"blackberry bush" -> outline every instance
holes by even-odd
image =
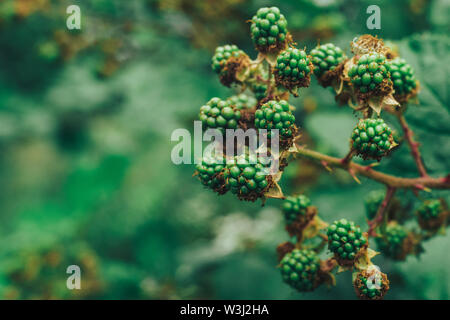
[[[258,51],[264,53],[275,53],[285,48],[289,37],[287,29],[287,21],[284,16],[277,7],[265,7],[259,9],[256,14],[252,19],[251,28],[251,36]]]
[[[412,216],[407,210],[413,207],[411,203],[404,205],[395,198],[402,188],[417,193],[431,189],[450,189],[450,177],[432,177],[428,174],[417,144],[404,116],[407,100],[418,93],[419,83],[414,76],[414,71],[400,58],[394,59],[398,53],[387,47],[381,39],[366,34],[351,41],[352,57],[347,58],[341,49],[330,43],[317,46],[307,55],[305,51],[293,47],[292,37],[287,31],[287,21],[277,7],[259,9],[251,21],[251,37],[259,53],[255,60],[251,60],[244,52],[232,45],[217,48],[212,65],[226,87],[234,83],[241,94],[224,99],[212,98],[199,112],[205,129],[216,128],[223,133],[225,129],[252,129],[261,137],[270,139],[258,143],[257,150],[250,150],[250,139],[246,139],[238,146],[223,142],[223,154],[233,154],[242,147],[246,153],[235,157],[228,156],[226,166],[213,159],[204,159],[197,167],[196,173],[203,184],[221,194],[230,191],[241,200],[252,201],[261,198],[263,205],[267,198],[284,200],[282,209],[291,241],[280,244],[277,249],[283,281],[300,291],[312,291],[321,283],[334,284],[333,271],[339,266],[339,271],[354,270],[353,284],[359,299],[382,299],[389,287],[387,276],[374,268],[371,259],[377,254],[369,246],[369,238],[373,237],[380,251],[392,259],[403,260],[410,254],[418,255],[423,249],[421,244],[437,234],[447,224],[448,212],[445,202],[440,207],[437,201],[427,201],[417,210],[418,221],[422,229],[419,233],[406,230],[401,224]],[[359,176],[385,185],[386,191],[371,192],[365,200],[368,229],[365,233],[353,222],[343,219],[329,225],[319,217],[319,210],[304,196],[285,196],[278,182],[282,178],[285,166],[301,157],[328,170],[339,169],[346,171],[360,184]],[[348,154],[341,159],[308,149],[317,142],[297,129],[289,98],[297,97],[299,87],[308,87],[313,71],[322,87],[331,86],[335,92],[335,100],[340,104],[347,104],[361,118],[351,133]],[[366,160],[381,160],[397,146],[397,140],[408,144],[420,177],[401,177],[381,172],[373,163],[366,165],[352,161],[355,154]],[[387,112],[397,119],[403,131],[403,137],[393,138],[396,134],[383,120]],[[268,170],[268,162],[257,154],[268,154],[272,163],[279,163],[278,170]],[[273,148],[276,135],[271,134],[271,129],[278,129],[281,148]],[[327,246],[331,253],[322,261],[317,257]],[[382,282],[373,283],[374,275]],[[269,132],[266,136],[262,135],[264,128]]]
[[[377,267],[372,265],[368,268],[357,273],[355,277],[354,283],[354,287],[357,295],[360,299],[365,300],[381,300],[385,295],[389,289],[389,281],[386,274],[382,273]]]
[[[278,129],[281,139],[288,138],[292,138],[296,131],[295,122],[295,118],[290,109],[290,106],[287,101],[283,100],[279,101],[272,100],[262,105],[260,109],[255,112],[255,127],[259,129],[268,129],[267,133],[268,137],[272,136],[271,129]]]
[[[320,265],[320,261],[316,253],[310,250],[306,250],[294,249],[283,257],[279,265],[282,275],[283,281],[300,292],[311,291],[315,289],[320,283],[319,275]]]
[[[311,72],[313,71],[314,66],[304,50],[289,47],[278,56],[275,69],[275,74],[276,82],[286,88],[292,90],[301,87],[308,87],[310,83]]]
[[[377,53],[372,53],[370,54],[366,54],[360,57],[352,67],[348,70],[348,75],[351,79],[351,82],[359,92],[365,94],[370,92],[379,93],[391,92],[392,83],[390,79],[390,74],[388,70],[386,57],[384,55]]]
[[[318,78],[320,83],[326,86],[330,84],[329,82],[331,78],[336,78],[340,74],[333,73],[340,64],[343,68],[343,63],[346,59],[344,52],[338,47],[331,43],[326,43],[328,44],[320,45],[313,49],[310,53],[314,67],[314,73]]]
[[[351,138],[351,146],[356,153],[364,159],[373,159],[380,160],[382,157],[387,155],[396,145],[392,134],[392,130],[386,124],[383,119],[379,118],[380,119],[361,119],[353,130]]]
[[[415,96],[417,89],[417,81],[415,77],[414,69],[401,58],[395,58],[386,64],[388,72],[390,72],[393,83],[393,87],[395,91],[395,98],[401,102],[405,102],[409,97]]]
[[[328,241],[328,249],[333,252],[340,265],[348,266],[352,266],[355,260],[359,255],[362,249],[364,249],[367,245],[367,238],[362,232],[360,228],[356,226],[354,222],[342,219],[335,222],[329,226],[327,231]]]
[[[224,134],[225,129],[238,129],[238,122],[241,118],[241,111],[229,101],[225,101],[220,99],[216,97],[211,99],[208,103],[200,108],[199,120],[200,120],[205,128],[216,129],[220,131]]]

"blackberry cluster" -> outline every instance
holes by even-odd
[[[278,129],[281,138],[291,138],[296,130],[295,125],[295,118],[290,109],[288,102],[284,100],[279,101],[271,100],[261,106],[261,108],[255,112],[255,127],[258,129],[268,129],[267,134],[270,139],[271,135],[271,129]]]
[[[265,7],[259,9],[256,14],[252,19],[251,30],[251,37],[258,51],[265,53],[270,52],[278,52],[285,48],[288,35],[287,30],[287,21],[284,16],[277,7]]]
[[[340,265],[353,265],[353,262],[362,248],[364,248],[367,244],[367,238],[364,236],[359,227],[356,226],[354,222],[349,221],[345,219],[340,220],[335,222],[328,227],[327,235],[328,237],[328,249],[333,252]]]
[[[275,75],[277,83],[288,89],[294,89],[300,87],[305,87],[309,86],[311,73],[314,67],[305,51],[290,47],[284,51],[277,57],[277,61],[275,69]]]
[[[301,292],[312,291],[319,285],[319,279],[320,261],[316,253],[310,250],[306,250],[294,249],[283,257],[280,263],[280,269],[284,282]]]
[[[225,193],[229,189],[225,183],[225,177],[224,173],[225,165],[225,158],[220,156],[216,156],[214,157],[203,157],[202,162],[196,166],[197,173],[203,185],[221,194]]]
[[[408,64],[407,64],[405,60],[401,58],[395,58],[387,63],[387,68],[391,75],[395,92],[395,95],[407,95],[412,93],[417,86],[417,81],[414,73],[414,69]]]
[[[216,48],[214,56],[212,58],[212,69],[218,74],[222,74],[226,72],[226,68],[227,62],[230,58],[235,57],[233,58],[238,58],[242,55],[247,55],[235,45],[226,45],[224,46],[220,46]]]
[[[242,93],[242,94],[232,96],[226,100],[229,102],[236,108],[234,109],[240,110],[249,109],[255,106],[257,102],[255,98]]]
[[[382,273],[378,268],[372,265],[372,266],[365,270],[358,272],[355,278],[354,283],[354,287],[357,295],[360,299],[365,300],[382,300],[389,288],[389,281],[387,278],[386,274]]]
[[[303,195],[300,195],[295,197],[288,197],[284,200],[282,209],[284,214],[285,219],[288,225],[297,220],[299,216],[303,216],[306,215],[307,208],[312,204],[309,198]]]
[[[268,169],[262,158],[252,155],[247,156],[243,154],[235,157],[234,159],[227,162],[225,174],[226,183],[231,192],[238,195],[239,198],[249,200],[254,200],[263,196],[264,192],[271,186],[271,177],[268,173]]]
[[[344,52],[338,47],[331,43],[326,44],[318,46],[312,50],[311,50],[310,54],[312,57],[312,62],[314,66],[314,74],[319,78],[325,73],[333,70],[342,62],[346,59]]]
[[[366,211],[366,215],[369,220],[370,220],[374,219],[379,207],[383,201],[385,197],[385,191],[381,190],[374,190],[376,191],[371,191],[367,196],[364,201]]]
[[[351,138],[351,145],[356,152],[364,159],[374,159],[379,160],[384,156],[388,154],[392,148],[396,145],[391,130],[384,121],[385,120],[381,119],[361,119],[353,131]]]
[[[432,231],[437,229],[442,226],[443,223],[445,223],[445,213],[444,209],[440,200],[436,199],[432,199],[424,201],[417,211],[420,226],[424,229]]]
[[[375,238],[378,249],[386,256],[396,260],[404,260],[407,254],[406,242],[408,238],[408,232],[405,228],[400,225],[394,224],[388,224],[383,234]]]
[[[237,108],[233,106],[231,102],[222,100],[216,97],[211,99],[208,103],[200,108],[199,118],[202,122],[206,129],[209,128],[213,128],[217,129],[224,134],[224,129],[236,129],[238,126],[238,122],[241,118],[241,112]]]
[[[349,69],[348,74],[351,79],[352,84],[358,89],[360,93],[365,93],[372,92],[376,90],[384,92],[386,90],[380,87],[384,81],[390,88],[391,83],[390,78],[390,74],[387,68],[388,63],[385,56],[379,53],[369,53],[371,54],[366,54],[360,57],[354,65]]]

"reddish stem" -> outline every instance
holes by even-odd
[[[397,113],[397,116],[404,132],[405,137],[410,147],[412,156],[413,156],[415,162],[419,172],[422,177],[428,177],[425,167],[418,148],[419,144],[415,141],[413,136],[413,132],[409,127],[402,113]]]
[[[383,201],[379,207],[376,215],[374,219],[368,222],[369,227],[368,234],[370,236],[374,236],[376,227],[378,227],[383,221],[388,210],[389,205],[397,189],[392,187],[388,187],[385,197]]]

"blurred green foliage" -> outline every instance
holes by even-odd
[[[0,262],[0,297],[9,299],[70,298],[130,299],[193,298],[263,299],[354,298],[349,272],[338,276],[337,287],[331,290],[321,288],[312,294],[297,294],[284,284],[276,267],[275,245],[286,240],[279,201],[268,201],[265,207],[240,202],[231,195],[218,197],[192,178],[193,166],[172,164],[170,134],[174,128],[191,128],[199,107],[213,96],[227,97],[233,93],[221,87],[209,65],[212,51],[217,45],[233,42],[254,56],[246,22],[261,5],[278,5],[285,14],[297,43],[310,49],[318,42],[332,41],[349,51],[348,44],[356,35],[367,33],[365,8],[373,1],[313,0],[264,1],[222,0],[86,0],[81,3],[82,31],[70,31],[65,28],[66,8],[72,1],[32,0],[5,0],[0,3]],[[421,143],[426,164],[433,177],[450,172],[450,122],[448,88],[449,45],[448,1],[442,0],[377,1],[382,13],[382,29],[375,33],[390,41],[415,69],[421,84],[419,103],[409,107],[407,118]],[[365,226],[363,196],[380,186],[365,179],[360,187],[343,172],[327,173],[305,160],[289,165],[283,179],[284,193],[305,192],[319,209],[321,217],[328,220],[345,217]],[[450,299],[450,258],[447,254],[450,237],[447,233],[427,243],[421,259],[409,258],[406,263],[393,263],[380,256],[374,260],[391,279],[390,299]],[[331,92],[327,93],[315,83],[294,101],[298,124],[318,150],[343,157],[348,147],[349,134],[357,119],[349,108],[337,108]],[[405,176],[416,176],[416,169],[405,144],[389,158],[381,162],[380,170]],[[76,263],[82,268],[82,290],[67,291],[65,268]],[[416,206],[413,195],[405,193],[402,200]],[[432,192],[449,200],[448,193]]]

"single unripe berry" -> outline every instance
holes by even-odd
[[[250,109],[251,108],[255,106],[257,102],[255,98],[247,95],[243,93],[241,94],[232,96],[226,100],[231,103],[231,105],[235,107],[235,109],[240,110]]]
[[[367,196],[364,201],[366,213],[367,218],[370,220],[374,219],[379,208],[385,197],[386,192],[383,190],[374,190],[376,191],[371,191]]]
[[[368,268],[357,273],[355,276],[353,284],[357,295],[359,299],[366,300],[382,300],[389,289],[389,281],[386,275],[380,271],[378,267],[372,265],[368,267]]]
[[[446,217],[446,213],[440,200],[438,199],[431,199],[423,202],[417,211],[417,215],[419,220],[419,223],[422,229],[431,231],[439,229],[445,222]]]
[[[228,187],[225,182],[225,177],[224,173],[226,164],[225,159],[223,156],[208,157],[204,156],[201,163],[196,166],[196,172],[202,184],[211,189],[212,189],[220,194],[224,194],[228,191]]]
[[[404,260],[409,252],[410,253],[413,249],[409,244],[409,233],[403,226],[393,223],[390,224],[388,224],[383,234],[375,238],[376,243],[379,251],[380,251],[386,256],[391,258],[395,260]]]
[[[214,56],[212,58],[212,68],[219,76],[221,81],[225,86],[229,86],[233,83],[241,83],[237,78],[237,73],[244,68],[250,63],[250,59],[246,53],[238,48],[236,45],[226,45],[224,46],[220,46],[216,48]]]
[[[416,89],[417,85],[417,81],[415,75],[414,70],[404,59],[396,58],[386,63],[387,69],[391,73],[391,78],[393,82],[393,86],[395,91],[395,96],[407,95],[412,93]]]
[[[262,158],[255,155],[249,155],[243,154],[238,156],[237,156],[232,160],[227,161],[226,169],[224,174],[228,188],[241,199],[246,200],[253,201],[263,196],[266,191],[272,186],[272,178],[268,167],[264,165],[265,161]]]
[[[379,92],[385,92],[391,88],[392,84],[389,71],[388,73],[387,62],[385,56],[379,53],[363,54],[356,62],[356,64],[352,65],[348,71],[348,75],[353,85],[360,93]]]
[[[310,250],[305,250],[296,249],[286,254],[282,259],[279,265],[283,280],[287,284],[301,292],[313,291],[320,283],[319,277],[320,261],[316,253]]]
[[[252,19],[251,30],[251,37],[258,51],[265,53],[274,53],[278,52],[286,47],[288,37],[287,26],[287,21],[284,16],[277,7],[264,8],[260,8]]]
[[[305,51],[295,48],[289,47],[278,56],[276,66],[274,71],[277,83],[290,90],[301,87],[305,87],[309,86],[311,74],[314,67]]]
[[[306,215],[307,207],[311,206],[311,202],[309,198],[303,195],[292,197],[288,197],[284,200],[282,208],[287,225],[290,224],[297,220],[298,218]]]
[[[331,43],[326,44],[318,46],[312,50],[311,50],[310,54],[312,57],[312,62],[314,66],[314,74],[319,78],[325,73],[333,70],[342,62],[346,59],[344,52],[338,47]]]
[[[354,260],[357,258],[361,250],[367,246],[367,238],[362,232],[360,228],[356,226],[354,222],[342,219],[335,222],[329,226],[327,231],[328,241],[328,249],[333,252],[337,260],[340,265],[349,266],[353,265]]]
[[[374,159],[379,160],[386,155],[397,145],[394,140],[391,128],[389,128],[382,118],[377,119],[361,119],[352,132],[350,144],[354,151],[364,159]]]
[[[261,106],[261,108],[255,112],[255,127],[258,129],[267,129],[267,134],[270,139],[272,135],[271,129],[278,129],[281,138],[292,138],[296,130],[295,123],[295,118],[290,109],[288,102],[284,100],[279,101],[271,100]]]
[[[199,119],[205,127],[205,130],[209,128],[219,130],[223,134],[225,134],[224,129],[238,129],[238,122],[241,118],[241,112],[229,101],[222,100],[216,97],[211,99],[208,103],[200,108]]]

